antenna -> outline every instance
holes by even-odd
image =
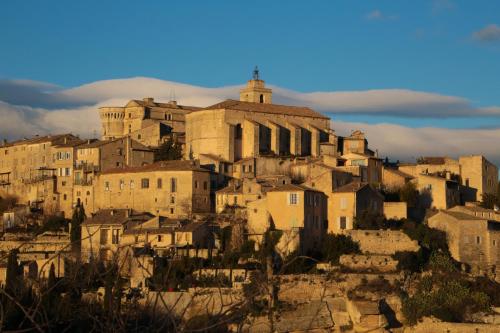
[[[255,66],[253,73],[253,80],[259,80],[259,71],[258,66]]]

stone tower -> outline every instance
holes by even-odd
[[[259,79],[259,71],[256,66],[253,72],[253,79],[249,80],[246,88],[240,90],[240,101],[248,102],[272,104],[272,90],[268,88],[265,88],[265,82]]]

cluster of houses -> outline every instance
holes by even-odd
[[[220,240],[213,235],[224,226],[235,226],[247,238],[259,244],[265,232],[271,227],[283,232],[279,247],[283,253],[306,252],[318,245],[327,233],[343,233],[356,228],[356,218],[366,211],[384,215],[389,219],[407,218],[416,208],[439,212],[428,219],[429,225],[447,232],[452,254],[457,260],[491,270],[500,266],[500,213],[479,208],[477,204],[487,194],[496,194],[498,183],[498,168],[482,156],[462,156],[457,159],[443,157],[423,158],[412,164],[390,163],[369,148],[364,133],[356,131],[345,137],[336,134],[328,117],[307,107],[272,104],[272,92],[254,72],[254,77],[240,93],[240,100],[228,100],[204,108],[179,105],[175,101],[160,103],[151,98],[131,101],[122,107],[104,107],[99,110],[102,126],[102,138],[85,140],[71,134],[38,136],[0,145],[0,197],[17,196],[19,205],[4,214],[1,228],[0,251],[7,251],[24,237],[14,234],[15,227],[24,223],[27,212],[38,212],[45,215],[58,214],[70,219],[76,204],[84,207],[87,218],[82,224],[81,259],[87,261],[93,258],[112,260],[117,253],[130,250],[129,260],[139,260],[138,249],[147,247],[157,256],[209,256],[221,249]],[[408,207],[406,202],[385,202],[384,193],[400,189],[412,182],[420,195],[419,207]],[[156,161],[155,154],[165,143],[180,145],[184,155],[182,160]],[[51,245],[46,248],[20,250],[34,255],[29,260],[43,266],[42,259],[57,258],[58,247]],[[61,234],[45,235],[51,244],[59,244]],[[152,264],[141,253],[142,267]],[[41,245],[40,236],[30,241]],[[64,247],[69,252],[69,237]]]

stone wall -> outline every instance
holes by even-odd
[[[418,251],[419,247],[417,241],[412,240],[404,233],[400,231],[388,230],[349,230],[345,233],[351,236],[353,240],[359,243],[361,251],[364,253],[391,255],[395,254],[396,252],[409,251]]]
[[[369,271],[367,270],[382,272],[395,272],[397,268],[398,261],[391,258],[391,256],[385,255],[342,255],[340,258],[340,264],[345,267],[352,270],[359,271]]]
[[[500,330],[500,326],[493,324],[462,323],[442,322],[425,317],[423,321],[414,326],[405,328],[403,333],[498,333]]]
[[[384,202],[383,206],[383,210],[384,214],[387,219],[406,219],[407,217],[407,203],[405,202]]]

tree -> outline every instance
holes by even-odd
[[[19,277],[19,266],[17,260],[18,250],[13,248],[9,253],[7,265],[6,280],[5,286],[5,290],[12,295],[16,295],[19,292],[21,279]]]
[[[336,235],[331,233],[326,235],[323,241],[321,249],[321,259],[329,262],[333,264],[338,264],[340,256],[344,254],[359,253],[361,252],[358,243],[354,241],[350,236],[346,235]]]
[[[71,226],[70,239],[74,249],[76,250],[80,248],[79,247],[81,240],[81,225],[86,218],[86,216],[84,208],[80,201],[78,201],[73,211],[73,215],[71,221]]]
[[[402,186],[399,193],[400,201],[405,202],[406,202],[408,207],[416,207],[416,206],[418,202],[418,191],[415,184],[411,182],[407,182],[403,187]]]
[[[170,137],[168,140],[159,147],[157,151],[155,151],[155,157],[154,155],[155,162],[157,161],[174,160],[178,160],[182,159],[182,146]]]

